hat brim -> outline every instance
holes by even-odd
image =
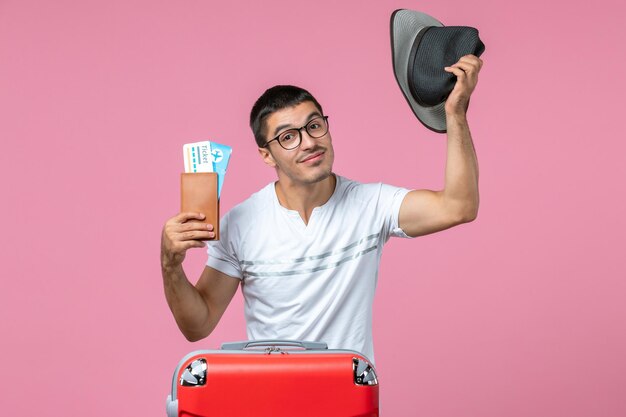
[[[417,35],[423,28],[430,26],[436,26],[440,27],[445,26],[440,22],[426,14],[415,11],[403,9],[398,9],[391,14],[390,28],[392,57],[394,73],[396,79],[404,96],[417,118],[423,125],[429,129],[439,133],[445,133],[446,129],[445,102],[439,104],[431,107],[426,107],[419,104],[412,96],[408,83],[408,64],[410,52]]]

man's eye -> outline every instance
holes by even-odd
[[[280,136],[280,138],[279,138],[281,142],[286,142],[292,140],[293,140],[294,136],[293,133],[289,132]]]
[[[317,130],[321,128],[321,125],[319,123],[315,122],[316,123],[312,123],[309,125],[309,129],[312,130]]]

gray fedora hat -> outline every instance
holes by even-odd
[[[485,48],[478,36],[478,31],[470,27],[446,27],[436,19],[426,14],[411,10],[401,9],[393,12],[391,16],[390,29],[394,74],[403,94],[417,118],[428,128],[436,132],[442,133],[446,132],[445,101],[456,83],[456,76],[445,71],[444,67],[453,65],[463,56],[468,54],[481,55]]]

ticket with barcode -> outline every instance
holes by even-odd
[[[216,172],[218,175],[218,199],[220,194],[230,157],[233,149],[229,146],[209,141],[202,141],[200,142],[190,143],[183,146],[185,172],[189,173],[202,172]]]

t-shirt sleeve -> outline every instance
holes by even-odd
[[[399,210],[404,199],[410,191],[409,189],[394,186],[386,184],[381,184],[380,193],[380,198],[381,206],[384,211],[384,221],[382,233],[386,242],[391,237],[411,238],[399,227]]]
[[[207,251],[208,257],[206,265],[228,275],[240,279],[244,277],[234,249],[237,243],[235,237],[231,231],[228,224],[229,218],[228,214],[220,220],[220,241],[207,241]]]

